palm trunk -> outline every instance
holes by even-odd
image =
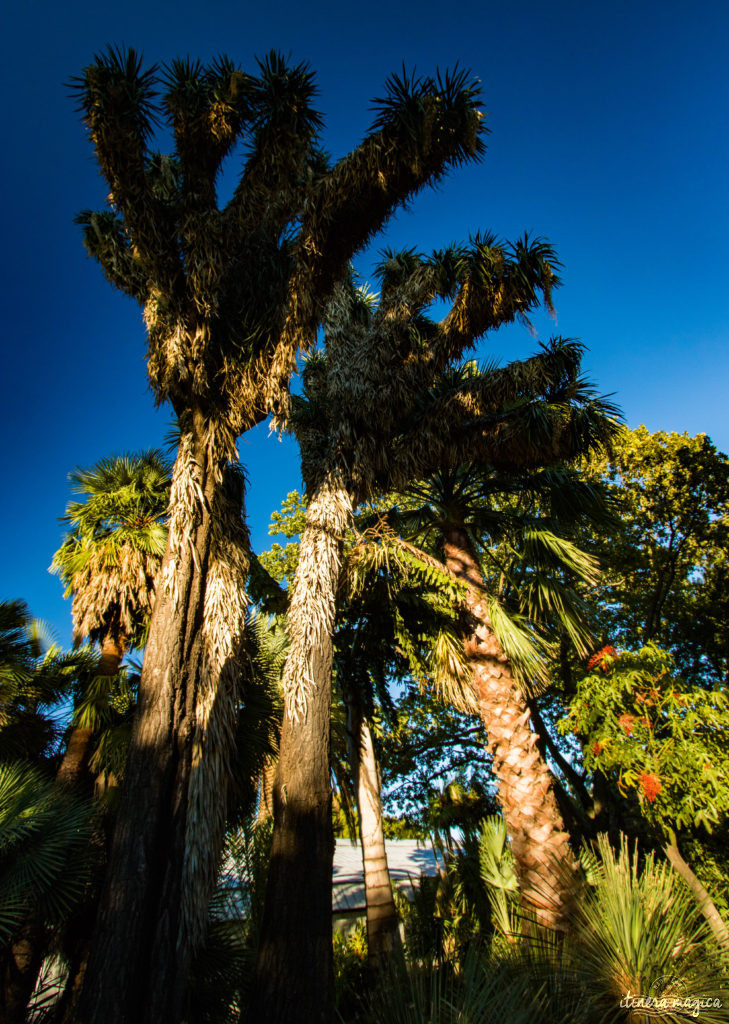
[[[444,532],[444,552],[448,568],[468,585],[465,604],[471,622],[465,650],[473,671],[473,681],[480,714],[487,732],[487,747],[492,756],[499,797],[510,838],[524,907],[536,912],[538,920],[547,926],[563,930],[574,894],[575,866],[566,831],[555,799],[552,776],[537,747],[537,735],[530,727],[530,715],[524,695],[514,676],[511,666],[491,626],[482,574],[468,535],[463,528],[451,528]]]
[[[680,853],[675,835],[672,834],[668,842],[664,843],[664,852],[671,865],[686,883],[696,899],[702,913],[720,947],[729,953],[729,930],[708,892]]]
[[[169,540],[161,568],[139,690],[139,699],[121,793],[108,870],[79,1009],[79,1020],[89,1024],[174,1024],[180,1020],[192,952],[204,933],[208,899],[215,882],[224,829],[224,774],[232,733],[232,695],[235,634],[241,627],[239,606],[230,613],[231,625],[221,627],[219,609],[210,617],[211,579],[217,574],[225,582],[225,560],[214,515],[221,502],[219,464],[212,463],[205,442],[205,422],[199,413],[193,419],[193,432],[183,434],[173,475]],[[220,653],[219,630],[230,640],[230,651]],[[237,595],[246,580],[228,581]]]
[[[98,908],[98,890],[94,890],[85,903],[74,916],[73,923],[69,926],[64,940],[66,949],[71,950],[68,958],[69,971],[62,996],[55,1011],[55,1020],[75,1020],[76,1010],[90,953],[94,924]],[[93,794],[95,780],[89,768],[89,763],[93,747],[93,730],[78,726],[73,728],[57,776],[58,783],[83,791],[90,798]],[[118,673],[126,650],[123,638],[108,633],[101,642],[101,655],[98,676],[115,677]]]
[[[250,1019],[275,1024],[330,1024],[333,1020],[332,901],[331,888],[334,845],[331,820],[330,729],[332,646],[336,593],[340,572],[343,534],[351,519],[351,504],[345,488],[337,481],[326,481],[315,489],[307,513],[288,618],[291,646],[282,678],[286,703],[274,791],[274,832]]]
[[[261,823],[270,819],[273,815],[273,802],[274,784],[277,767],[277,762],[273,757],[269,757],[266,761],[259,775],[259,801],[257,813],[257,823]]]
[[[93,779],[89,771],[89,762],[92,750],[93,730],[84,727],[76,726],[71,731],[65,752],[56,776],[60,784],[78,787],[82,786],[89,791],[90,796],[93,788]],[[118,674],[126,647],[121,639],[108,633],[103,640],[98,676],[114,677]]]
[[[377,967],[399,944],[398,917],[394,901],[386,854],[382,811],[380,774],[370,728],[356,695],[348,687],[345,696],[347,702],[350,757],[357,800],[365,889],[369,965]]]

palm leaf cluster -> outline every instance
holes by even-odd
[[[89,470],[79,469],[70,474],[72,486],[81,499],[69,503],[61,521],[71,527],[54,557],[51,568],[66,584],[65,597],[73,596],[72,611],[76,644],[86,638],[98,642],[111,635],[123,646],[137,646],[143,643],[155,595],[155,581],[167,541],[166,515],[169,496],[170,464],[159,451],[103,459]]]
[[[577,546],[570,536],[578,522],[605,523],[610,515],[602,492],[567,465],[510,472],[487,465],[470,462],[452,468],[444,467],[424,481],[410,483],[406,490],[390,499],[389,522],[401,536],[442,557],[443,537],[452,529],[462,530],[480,561],[490,622],[502,646],[527,689],[537,690],[547,682],[549,666],[555,655],[555,637],[565,635],[580,655],[587,653],[592,638],[586,626],[586,604],[581,592],[597,583],[599,569],[596,560]]]
[[[0,760],[46,760],[53,755],[62,731],[63,704],[97,673],[98,661],[86,648],[70,653],[63,652],[54,644],[47,645],[43,625],[33,618],[23,601],[2,601],[0,605]]]
[[[32,910],[38,918],[57,924],[74,906],[83,892],[88,872],[91,808],[87,802],[76,799],[73,794],[62,791],[34,765],[3,762],[0,766],[0,944],[5,945]]]

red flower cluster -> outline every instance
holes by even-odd
[[[608,643],[601,648],[591,656],[587,664],[587,670],[589,671],[596,667],[600,667],[606,672],[608,667],[604,665],[604,660],[608,657],[613,658],[617,657],[617,649]]]
[[[623,714],[618,719],[618,724],[629,737],[632,733],[633,729],[633,724],[636,718],[636,716],[629,714]]]
[[[592,744],[592,751],[595,756],[597,756],[602,752],[603,748],[603,744],[597,741]]]
[[[657,796],[663,788],[660,780],[655,774],[649,773],[640,775],[638,780],[648,802],[654,802]]]

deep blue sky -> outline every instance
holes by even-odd
[[[586,368],[602,392],[614,392],[630,424],[658,429],[709,433],[722,450],[729,448],[727,380],[729,363],[727,154],[729,6],[724,0],[681,2],[649,0],[442,3],[292,4],[131,0],[121,4],[19,0],[6,5],[0,26],[2,92],[3,354],[0,405],[3,415],[0,598],[22,597],[68,643],[70,617],[57,579],[45,572],[62,533],[57,521],[69,497],[67,472],[111,453],[160,444],[169,421],[167,410],[155,411],[145,378],[143,327],[137,307],[106,284],[97,266],[87,258],[71,218],[81,207],[102,207],[105,190],[64,82],[109,43],[135,46],[150,63],[188,54],[205,60],[225,51],[245,68],[272,47],[309,61],[317,73],[326,147],[337,157],[356,145],[369,125],[371,99],[402,62],[425,73],[460,61],[481,79],[491,135],[483,164],[453,173],[436,192],[425,193],[393,223],[379,244],[437,247],[483,228],[511,238],[526,230],[549,237],[564,263],[564,287],[557,293],[558,323],[537,319],[538,332],[581,337],[590,349]],[[248,503],[256,548],[266,546],[268,514],[298,482],[295,448],[259,431],[240,448],[251,482]],[[529,353],[537,342],[519,328],[491,338],[482,350],[503,359]],[[366,277],[369,265],[366,253],[358,264]]]

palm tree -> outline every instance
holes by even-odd
[[[57,785],[51,774],[59,733],[53,713],[96,669],[96,660],[85,650],[65,654],[53,645],[46,647],[41,624],[33,620],[23,601],[0,602],[0,832],[0,1007],[3,1019],[12,1024],[21,1023],[54,928],[58,929],[68,911],[79,902],[88,878],[88,844],[91,809],[88,800]]]
[[[585,616],[575,592],[560,578],[565,575],[590,582],[596,579],[596,564],[564,537],[565,519],[604,516],[598,492],[564,468],[509,475],[483,466],[468,464],[437,472],[429,481],[411,486],[405,493],[407,511],[397,518],[405,535],[439,551],[448,570],[465,584],[465,653],[470,668],[472,692],[457,691],[456,700],[482,717],[504,817],[509,831],[523,902],[545,925],[564,929],[574,892],[569,866],[575,863],[555,791],[555,781],[537,744],[537,735],[530,726],[529,688],[546,682],[546,663],[540,655],[551,629],[567,633],[580,653],[585,653],[590,639],[582,623]],[[490,568],[488,583],[482,565]]]
[[[72,596],[73,638],[76,645],[86,640],[99,644],[101,655],[96,678],[107,680],[104,690],[118,674],[127,648],[143,646],[155,598],[155,583],[167,541],[166,515],[170,488],[170,465],[158,450],[138,454],[104,458],[89,469],[77,469],[69,475],[75,491],[82,499],[69,503],[62,521],[71,527],[53,558],[51,569],[66,583],[65,597]],[[95,725],[94,705],[102,702],[107,693],[93,693],[78,707],[58,774],[59,782],[77,785],[87,776]]]
[[[290,404],[288,386],[298,350],[312,347],[325,305],[353,255],[379,230],[397,207],[452,166],[476,158],[483,150],[484,119],[477,109],[478,93],[467,74],[390,80],[367,138],[332,167],[315,144],[322,119],[313,107],[314,78],[306,65],[291,66],[273,52],[249,75],[225,57],[203,67],[199,62],[176,61],[162,73],[144,69],[134,52],[111,51],[95,59],[77,82],[80,107],[111,195],[108,210],[80,214],[86,245],[111,282],[141,303],[147,328],[149,381],[158,402],[170,401],[182,431],[172,482],[169,535],[141,678],[139,701],[94,954],[87,973],[82,1017],[97,1024],[131,1019],[162,1021],[179,1019],[191,951],[203,936],[226,819],[220,780],[226,772],[234,728],[235,688],[245,618],[248,539],[242,514],[242,487],[230,487],[230,468],[237,466],[236,438],[272,413],[277,426],[284,423]],[[243,141],[246,153],[238,186],[226,206],[218,205],[215,183],[223,161]],[[149,148],[154,121],[164,121],[174,133],[175,153],[167,157]],[[327,986],[314,953],[299,969],[314,990]],[[288,977],[286,983],[298,1000],[304,998]]]
[[[453,362],[486,331],[527,314],[543,296],[548,300],[556,280],[554,253],[545,243],[525,240],[509,247],[490,238],[476,238],[470,247],[438,253],[427,259],[410,252],[387,258],[381,270],[382,290],[379,305],[347,281],[339,288],[325,318],[326,350],[310,359],[304,371],[305,396],[295,400],[293,427],[300,445],[303,475],[309,499],[288,615],[291,646],[283,677],[285,711],[274,796],[275,824],[265,921],[258,962],[255,1011],[282,1021],[297,1019],[302,990],[283,984],[300,957],[302,927],[309,922],[311,956],[330,963],[330,895],[332,854],[329,773],[329,733],[333,631],[344,534],[353,522],[353,509],[366,498],[404,486],[414,476],[426,475],[445,460],[461,462],[472,450],[520,467],[539,458],[535,447],[519,443],[518,422],[525,418],[538,420],[540,443],[550,444],[555,462],[580,438],[601,433],[601,403],[575,387],[578,348],[556,341],[532,359],[486,375],[449,379],[437,395],[431,388]],[[424,315],[435,298],[451,299],[450,313],[438,323]],[[331,995],[331,980],[316,974],[317,992]],[[538,389],[550,382],[547,397]]]

